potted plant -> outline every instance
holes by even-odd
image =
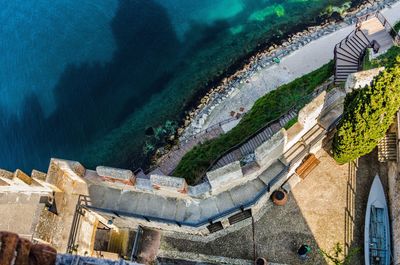
[[[286,204],[288,199],[288,195],[287,194],[284,190],[280,189],[275,191],[274,191],[272,195],[272,201],[273,201],[275,205],[282,206]]]
[[[268,265],[268,263],[266,259],[261,257],[258,257],[255,262],[255,265]]]

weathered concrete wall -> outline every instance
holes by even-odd
[[[298,122],[291,127],[287,131],[287,142],[285,146],[284,151],[286,151],[299,141],[307,131],[308,131],[318,123],[318,119],[321,115],[322,110],[323,110],[326,97],[327,93],[324,91],[321,93],[309,103],[302,108],[299,112],[298,117]]]
[[[274,134],[271,138],[258,147],[255,151],[256,162],[260,165],[261,169],[265,169],[269,167],[274,161],[283,154],[285,145],[287,142],[287,134],[285,129],[281,129],[278,133]]]
[[[35,193],[22,192],[14,193],[6,192],[8,193],[0,193],[0,231],[8,231],[24,235],[28,237],[34,233],[34,229],[38,221],[38,209],[44,208],[44,205],[39,203],[41,194]]]
[[[14,178],[13,177],[13,172],[10,172],[6,170],[2,169],[0,169],[0,177],[10,179]]]
[[[62,253],[66,251],[74,214],[78,200],[79,195],[88,195],[88,188],[86,183],[83,178],[87,170],[78,162],[65,160],[51,159],[46,180],[49,184],[53,185],[59,189],[55,193],[54,199],[58,214],[58,216],[46,210],[42,211],[39,223],[36,229],[35,235],[40,239],[48,242],[54,246],[58,251]]]
[[[212,191],[211,192],[212,194],[216,194],[223,191],[231,188],[244,180],[242,171],[239,160],[234,162],[217,169],[213,171],[207,172],[207,177],[211,186]]]
[[[86,170],[79,162],[65,160],[51,159],[47,175],[46,181],[51,184],[57,187],[64,192],[68,194],[84,195],[88,195],[87,186],[85,181],[83,180]]]
[[[130,170],[101,166],[97,166],[96,169],[96,173],[100,176],[106,181],[120,183],[123,185],[134,185],[135,181],[134,173]]]
[[[157,191],[158,194],[162,195],[167,196],[186,197],[188,192],[188,186],[185,180],[186,179],[169,176],[157,175],[150,175],[150,182],[153,189]]]
[[[323,104],[323,107],[321,111],[320,117],[325,115],[332,111],[334,109],[338,107],[343,105],[345,97],[346,97],[346,92],[339,88],[334,88],[326,94],[325,100]]]
[[[299,112],[298,119],[298,121],[306,131],[313,127],[317,122],[317,119],[320,115],[324,105],[326,96],[326,91],[324,91],[321,93],[309,103],[302,108]]]
[[[349,75],[346,81],[345,86],[346,93],[349,93],[355,89],[363,88],[364,87],[371,84],[372,80],[381,72],[386,68],[382,67],[379,67],[381,68],[376,68],[364,71],[357,72]]]
[[[89,212],[85,211],[85,215],[81,217],[80,222],[80,226],[77,232],[76,241],[75,243],[79,246],[77,250],[77,254],[80,255],[90,255],[90,256],[94,254],[94,247],[96,231],[99,221],[96,215],[92,214]]]

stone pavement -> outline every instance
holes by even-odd
[[[141,237],[140,242],[138,253],[138,262],[140,263],[147,264],[151,264],[156,258],[159,247],[160,246],[161,232],[156,230],[144,229]]]
[[[375,174],[379,172],[383,180],[386,184],[386,165],[378,162],[376,151],[360,159],[353,181],[348,181],[351,173],[349,164],[339,165],[322,149],[317,155],[321,162],[304,180],[294,187],[287,204],[283,207],[274,206],[270,201],[266,206],[268,209],[263,217],[254,224],[254,228],[250,225],[208,243],[196,242],[191,240],[189,235],[186,239],[167,236],[162,237],[160,251],[165,252],[171,251],[176,252],[193,252],[208,255],[213,255],[252,260],[254,251],[253,244],[255,245],[256,255],[266,257],[269,261],[287,264],[300,264],[295,253],[296,248],[303,243],[308,243],[312,248],[312,253],[310,259],[301,264],[329,264],[319,253],[318,248],[328,251],[338,242],[343,245],[347,243],[352,247],[359,247],[363,245],[363,228],[366,204],[371,183]],[[363,264],[363,252],[354,258],[353,265]],[[350,219],[349,213],[354,221],[350,227],[351,231],[346,231],[349,227],[345,222]],[[349,191],[349,186],[355,192],[351,195]]]

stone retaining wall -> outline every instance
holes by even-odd
[[[324,111],[330,113],[326,107],[343,99],[343,96],[333,96],[336,92],[341,95],[345,94],[334,90],[328,94],[324,92],[315,98],[300,111],[299,121],[288,130],[282,129],[256,149],[253,162],[246,164],[236,161],[224,167],[207,173],[207,181],[195,186],[189,186],[183,178],[162,175],[158,172],[153,172],[149,175],[139,174],[135,175],[131,171],[127,170],[104,167],[97,167],[96,171],[87,169],[78,162],[56,159],[52,159],[48,170],[45,183],[53,187],[52,191],[57,191],[60,197],[66,204],[64,207],[70,211],[74,209],[80,195],[88,196],[88,203],[81,204],[85,209],[99,215],[104,222],[113,224],[118,227],[136,227],[140,225],[172,232],[188,233],[201,238],[208,234],[207,240],[220,236],[248,223],[252,219],[246,219],[234,225],[230,224],[229,217],[251,208],[251,215],[256,219],[262,216],[267,209],[267,204],[273,191],[279,189],[293,174],[297,166],[301,164],[302,159],[310,152],[315,153],[321,148],[322,137],[325,133],[324,129],[318,124],[321,115]],[[60,215],[52,221],[58,227],[60,222],[65,222],[62,233],[65,238],[72,224],[72,214]],[[295,156],[296,160],[283,162],[285,153],[301,145],[308,147]],[[210,235],[210,230],[207,226],[220,223],[223,229]],[[17,177],[23,183],[30,182],[30,177],[18,171]],[[7,181],[8,173],[2,170],[2,180]],[[44,174],[34,173],[43,179],[38,181],[43,182]],[[330,120],[334,121],[340,113],[336,113]],[[66,241],[58,246],[64,249]]]

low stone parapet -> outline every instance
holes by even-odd
[[[109,167],[101,166],[96,166],[96,171],[99,176],[103,177],[104,180],[112,182],[119,182],[126,185],[134,185],[135,181],[135,178],[132,171],[130,170],[121,169]]]
[[[229,189],[244,181],[245,181],[239,160],[229,164],[215,170],[207,172],[207,178],[210,184],[211,188],[211,194],[217,194],[221,192]]]

